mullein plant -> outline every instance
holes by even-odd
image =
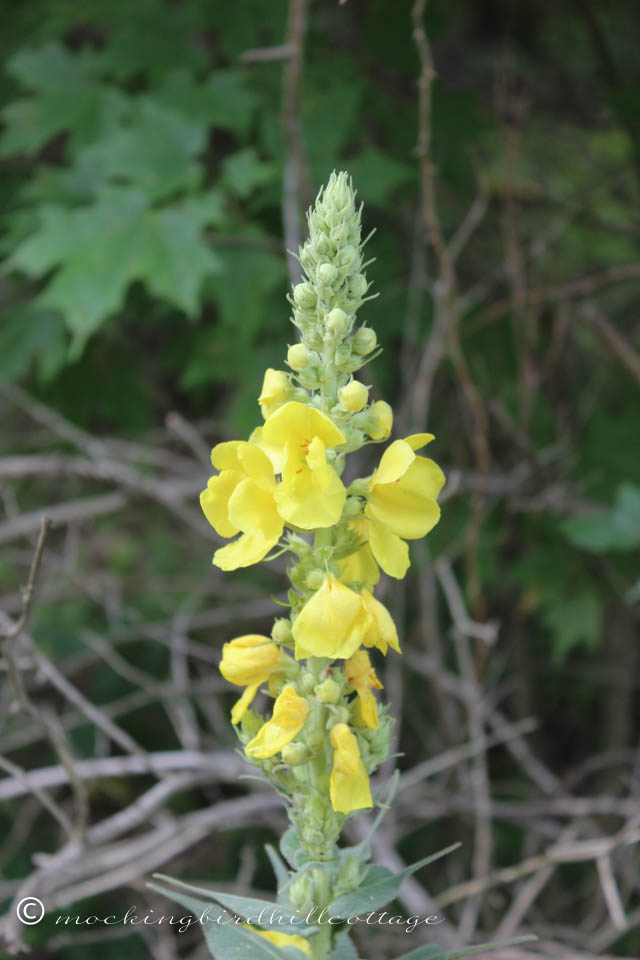
[[[348,960],[358,958],[348,933],[357,916],[378,910],[396,894],[406,875],[455,848],[444,849],[397,874],[368,864],[371,837],[392,797],[397,776],[382,797],[374,798],[369,777],[390,755],[393,719],[377,695],[383,688],[372,662],[373,649],[383,656],[401,654],[397,629],[386,607],[374,595],[381,572],[401,580],[410,566],[408,541],[424,537],[439,521],[438,496],[446,480],[440,467],[421,452],[435,437],[421,432],[391,442],[393,411],[384,400],[371,401],[368,387],[354,375],[379,353],[375,331],[356,322],[357,311],[370,297],[361,234],[361,212],[349,177],[345,172],[332,175],[308,214],[309,235],[298,256],[306,277],[291,290],[292,320],[301,338],[288,349],[286,370],[267,369],[258,401],[263,421],[247,439],[216,444],[210,457],[216,472],[201,495],[202,510],[216,533],[231,541],[214,552],[213,564],[229,572],[287,553],[290,557],[288,616],[275,619],[270,635],[245,634],[224,644],[219,668],[224,678],[241,692],[230,713],[246,758],[283,797],[291,823],[280,844],[280,852],[266,848],[278,880],[278,903],[212,891],[160,876],[166,884],[151,885],[200,916],[213,956],[220,959],[265,960],[276,957]],[[376,806],[381,809],[366,840],[355,846],[337,846],[346,819]],[[368,444],[385,444],[372,475],[345,480],[347,458]],[[265,713],[251,707],[260,689],[268,693]],[[417,960],[422,953],[403,954]]]

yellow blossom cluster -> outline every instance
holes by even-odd
[[[216,444],[210,457],[215,470],[200,498],[204,515],[219,536],[232,541],[216,550],[212,562],[225,572],[258,563],[272,552],[291,555],[288,619],[276,621],[271,637],[255,634],[239,636],[224,645],[220,669],[226,680],[244,690],[232,709],[232,720],[243,742],[246,756],[260,767],[291,800],[312,839],[339,826],[340,817],[373,804],[368,776],[389,750],[390,722],[373,693],[382,689],[368,651],[400,651],[397,629],[387,609],[373,594],[381,573],[403,579],[410,565],[408,541],[425,537],[441,516],[437,499],[446,478],[435,462],[419,453],[434,437],[422,432],[389,443],[371,474],[344,484],[345,457],[366,445],[388,439],[394,422],[391,407],[384,401],[369,402],[369,387],[352,376],[377,347],[375,333],[364,326],[354,331],[355,310],[363,302],[368,286],[362,270],[359,216],[350,186],[338,178],[310,216],[311,237],[300,254],[309,278],[293,288],[294,322],[302,334],[302,342],[291,345],[287,354],[290,371],[267,369],[258,401],[264,422],[247,439]],[[255,714],[250,706],[263,685],[274,700],[268,717]]]

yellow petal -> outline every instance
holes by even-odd
[[[332,659],[350,657],[360,645],[372,622],[371,618],[362,601],[361,596],[343,585],[334,576],[329,575],[321,586],[305,605],[294,622],[292,631],[295,642],[295,658],[299,659],[311,656],[328,657]]]
[[[407,442],[413,451],[417,450],[425,446],[434,440],[434,435],[429,433],[417,433],[409,436],[405,438],[406,444]]]
[[[274,538],[279,539],[283,529],[283,521],[279,514],[273,493],[263,487],[253,479],[247,478],[240,482],[229,499],[228,508],[229,521],[245,533],[259,534],[268,539]]]
[[[246,533],[231,543],[215,552],[212,562],[221,569],[227,571],[251,565],[260,561],[278,542],[279,537],[274,537],[267,539],[258,534],[253,535]]]
[[[332,807],[335,811],[347,814],[355,810],[369,808],[373,806],[368,777],[360,756],[357,739],[346,724],[338,723],[331,729],[330,741],[334,751],[332,769],[330,779],[330,795]]]
[[[380,578],[379,569],[369,544],[365,543],[359,550],[342,560],[340,568],[340,577],[343,582],[363,584],[371,590]]]
[[[408,443],[404,440],[397,440],[386,449],[381,458],[379,466],[373,475],[370,482],[373,490],[379,484],[389,484],[394,483],[406,473],[415,458],[415,454]]]
[[[275,701],[271,720],[265,723],[254,738],[247,744],[245,751],[248,756],[258,759],[265,759],[277,753],[297,735],[304,725],[309,712],[308,702],[297,694],[292,685],[287,685]]]
[[[265,419],[281,405],[286,402],[289,389],[289,378],[285,372],[271,368],[268,368],[265,372],[261,393],[258,399],[263,415]]]
[[[358,720],[360,724],[371,729],[378,729],[379,723],[376,699],[372,692],[368,689],[362,689],[358,691]]]
[[[372,688],[383,689],[383,685],[379,680],[372,666],[369,655],[366,650],[360,649],[345,663],[345,669],[349,685],[356,690]]]
[[[270,931],[262,930],[248,924],[244,924],[243,926],[260,936],[265,938],[276,946],[281,948],[294,947],[300,950],[307,955],[311,957],[311,951],[310,944],[302,937],[298,935],[285,934],[279,931]]]
[[[200,503],[206,518],[220,536],[230,537],[239,532],[239,528],[235,527],[228,519],[228,502],[237,485],[243,478],[243,474],[236,470],[225,470],[220,474],[209,478],[206,489],[200,495]]]
[[[319,437],[327,447],[334,447],[345,443],[346,439],[343,434],[330,418],[321,412],[297,401],[290,401],[280,408],[268,418],[263,427],[263,437],[268,444],[283,447],[290,440],[303,444],[307,444],[315,437]]]
[[[408,546],[400,537],[383,524],[373,520],[369,520],[369,542],[373,555],[386,574],[398,579],[402,579],[410,565]]]
[[[273,471],[278,474],[282,472],[283,456],[282,448],[266,442],[263,435],[263,427],[256,427],[250,436],[250,443],[254,446],[258,447],[269,459],[272,465]]]
[[[439,520],[440,510],[435,499],[445,482],[444,474],[434,461],[421,457],[416,457],[414,461],[402,476],[395,483],[377,484],[373,487],[366,509],[366,515],[380,521],[401,537],[407,539],[415,539],[423,536],[431,530]]]
[[[217,445],[213,449],[211,455],[213,466],[222,471],[229,470],[237,470],[255,479],[261,479],[268,484],[275,485],[273,474],[273,467],[266,453],[253,443],[244,441],[228,441]]]
[[[279,659],[279,648],[271,639],[262,635],[251,634],[238,637],[223,645],[221,661],[219,667],[222,676],[229,682],[239,686],[246,686],[265,682],[275,668]]]
[[[368,591],[364,591],[361,595],[365,607],[371,618],[371,625],[363,639],[364,645],[368,647],[376,646],[385,656],[389,647],[401,654],[396,628],[392,618],[386,608]]]
[[[290,440],[285,447],[285,460],[282,483],[276,489],[275,497],[280,515],[287,522],[305,529],[322,528],[335,525],[340,518],[346,498],[346,491],[340,479],[333,468],[326,463],[325,450],[322,440],[316,436],[301,456],[298,445]]]
[[[254,684],[246,688],[241,696],[232,707],[231,714],[231,720],[234,725],[239,723],[252,702],[258,690],[259,684]]]

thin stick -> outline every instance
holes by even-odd
[[[304,151],[300,118],[300,92],[303,63],[303,47],[308,0],[290,0],[286,42],[289,53],[283,72],[282,119],[285,142],[285,159],[282,210],[285,244],[290,282],[294,285],[300,279],[301,271],[300,264],[296,258],[301,244],[300,222],[301,206],[306,193]]]

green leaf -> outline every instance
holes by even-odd
[[[349,934],[345,931],[337,936],[335,946],[330,956],[330,960],[359,960],[357,952],[352,942],[349,938]]]
[[[394,960],[460,960],[465,957],[491,950],[495,950],[537,940],[536,935],[525,935],[507,940],[475,945],[457,951],[447,952],[440,946],[435,944],[429,944],[418,947],[413,950],[398,957]]]
[[[527,934],[515,938],[476,945],[455,951],[449,952],[445,955],[445,960],[460,960],[465,957],[484,952],[488,950],[496,950],[529,942],[537,941],[538,938],[532,934]],[[402,958],[397,959],[402,960]]]
[[[196,919],[200,919],[205,937],[215,960],[284,960],[305,960],[306,954],[295,947],[276,947],[267,940],[242,925],[232,921],[223,911],[217,910],[215,904],[189,896],[180,890],[175,891],[157,883],[148,883],[147,886],[190,910]],[[172,883],[178,883],[171,878],[167,878]],[[208,919],[203,921],[205,914]]]
[[[373,147],[369,147],[349,161],[349,170],[358,189],[358,195],[365,204],[371,203],[384,207],[395,189],[415,178],[415,170],[407,164],[399,162],[381,151]]]
[[[79,158],[90,168],[99,169],[105,179],[125,181],[140,187],[149,198],[159,200],[180,190],[197,187],[202,178],[202,167],[192,159],[204,149],[206,138],[206,124],[191,119],[184,113],[145,97],[137,100],[126,125],[120,125],[101,141],[83,151]]]
[[[175,70],[168,74],[154,92],[155,99],[182,113],[194,121],[216,129],[222,129],[240,136],[246,135],[250,129],[257,104],[256,95],[249,85],[246,71],[232,68],[213,72],[204,83],[197,82],[189,70]]]
[[[387,903],[394,898],[405,879],[423,867],[447,855],[460,847],[461,843],[456,843],[411,865],[395,875],[383,867],[371,867],[360,887],[336,899],[329,907],[329,912],[332,917],[340,917],[344,918],[358,915],[363,912],[375,910]]]
[[[160,874],[153,874],[156,878],[170,883],[182,890],[201,895],[220,904],[227,910],[253,924],[275,929],[281,932],[305,936],[315,931],[314,927],[305,923],[303,918],[280,904],[265,900],[222,892],[191,884]],[[262,915],[263,919],[257,919]]]
[[[630,483],[623,483],[618,489],[615,503],[612,509],[586,514],[578,514],[568,518],[562,525],[562,530],[571,542],[583,549],[596,553],[633,550],[640,546],[640,488]]]
[[[38,49],[20,51],[10,59],[6,68],[24,87],[33,92],[33,96],[13,101],[1,112],[5,130],[0,141],[0,154],[5,156],[20,153],[33,153],[40,149],[57,134],[67,130],[73,143],[88,143],[108,133],[124,115],[127,103],[127,96],[99,81],[100,55],[95,53],[72,54],[59,45],[52,43]]]
[[[257,188],[273,180],[277,172],[273,164],[264,162],[259,159],[254,148],[248,147],[227,157],[222,166],[222,183],[235,193],[242,198],[246,198]]]
[[[292,867],[297,868],[306,856],[302,847],[297,830],[294,826],[290,826],[284,833],[280,840],[280,850],[283,856],[289,863]]]
[[[35,362],[39,380],[47,383],[61,370],[66,361],[68,349],[68,336],[65,332],[60,314],[40,309],[31,302],[5,310],[3,316],[3,324],[0,328],[0,373],[10,379],[18,379],[28,372],[31,362]]]
[[[440,945],[434,944],[425,944],[407,953],[400,956],[395,960],[446,960],[447,956],[444,950]]]
[[[121,79],[136,77],[143,75],[154,79],[173,69],[186,66],[196,70],[206,68],[208,61],[205,45],[197,41],[206,27],[200,4],[191,3],[169,4],[158,6],[157,0],[136,0],[135,4],[129,4],[119,10],[116,4],[104,4],[101,20],[108,30],[108,42],[103,54],[110,73]]]
[[[105,186],[94,205],[74,210],[56,206],[42,207],[42,227],[18,247],[4,269],[21,271],[30,277],[39,277],[55,268],[59,268],[38,298],[41,305],[61,311],[70,330],[84,341],[112,314],[122,306],[129,284],[136,280],[144,282],[151,293],[192,315],[197,314],[200,289],[204,278],[220,269],[219,259],[203,242],[201,232],[204,225],[215,220],[220,208],[217,194],[206,196],[197,202],[187,201],[160,209],[150,209],[144,195],[131,188]]]
[[[279,891],[287,884],[290,878],[290,873],[278,853],[272,845],[266,844],[265,850],[272,866],[276,877],[277,885]]]
[[[555,662],[562,662],[571,650],[582,645],[593,648],[597,644],[600,633],[602,606],[600,599],[596,594],[584,591],[570,597],[564,597],[563,601],[546,608],[543,613],[544,620],[554,634],[553,654]]]

